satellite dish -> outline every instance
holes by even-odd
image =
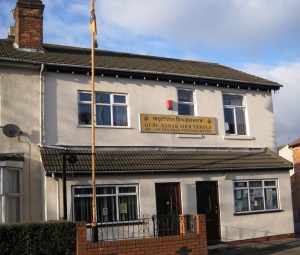
[[[18,125],[10,124],[8,124],[3,127],[3,134],[6,136],[11,138],[16,137],[20,135],[21,135],[22,131],[21,131],[20,127],[16,126]]]

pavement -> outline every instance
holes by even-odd
[[[253,244],[241,245],[237,245],[221,244],[208,246],[208,254],[211,255],[300,255],[300,235],[295,238],[286,240],[276,241],[271,241]]]

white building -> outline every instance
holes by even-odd
[[[136,220],[142,215],[169,215],[205,213],[207,218],[208,236],[210,240],[232,241],[279,235],[284,237],[294,233],[289,174],[291,163],[276,155],[275,130],[272,102],[272,91],[279,90],[279,84],[214,63],[180,60],[98,50],[96,54],[95,104],[97,193],[97,219],[103,223]],[[23,133],[16,138],[9,138],[1,134],[0,163],[1,169],[0,218],[1,222],[37,220],[57,220],[66,215],[69,220],[91,220],[91,210],[90,140],[91,134],[90,49],[44,44],[42,40],[42,18],[44,5],[38,0],[25,1],[19,0],[15,10],[15,34],[13,38],[0,40],[0,104],[1,110],[0,121],[2,126],[11,123],[19,126]],[[67,172],[66,193],[64,193],[62,178],[63,161]],[[32,17],[36,21],[29,27],[20,25],[32,22]]]

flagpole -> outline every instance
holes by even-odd
[[[94,58],[96,57],[94,56],[95,48],[94,50],[95,44],[95,31],[92,30],[92,38],[91,57],[92,63],[91,72],[92,76],[91,81],[91,114],[92,118],[91,122],[91,132],[92,138],[91,136],[92,154],[91,152],[92,160],[92,230],[93,242],[97,242],[98,240],[97,222],[96,217],[96,206],[95,185],[95,111],[95,106],[94,108],[95,102],[95,96],[94,79],[95,73],[94,75],[95,63]],[[94,0],[91,0],[91,10],[94,10]]]

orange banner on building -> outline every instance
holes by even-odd
[[[140,118],[141,132],[144,133],[163,133],[186,134],[195,134],[216,135],[216,123],[215,118],[207,117],[203,117],[180,115],[168,115],[146,114],[140,114]]]

